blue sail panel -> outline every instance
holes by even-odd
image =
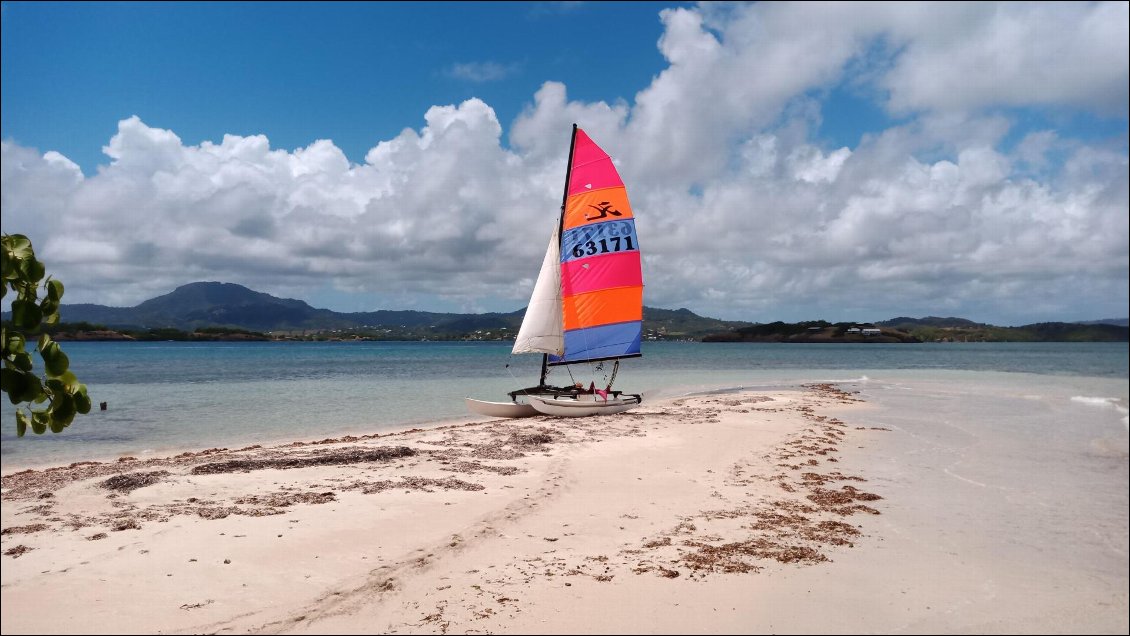
[[[641,356],[642,322],[633,321],[565,331],[565,356],[549,355],[548,362],[552,365],[583,361],[590,361]]]

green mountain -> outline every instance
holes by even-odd
[[[93,304],[64,304],[60,310],[61,319],[68,323],[87,323],[119,330],[162,330],[173,329],[187,331],[219,327],[296,335],[317,332],[338,332],[355,336],[389,339],[505,339],[518,332],[525,309],[507,313],[464,314],[398,310],[345,313],[316,308],[300,300],[279,298],[235,284],[215,282],[198,282],[184,285],[167,294],[145,301],[134,307],[110,307]],[[645,339],[697,339],[708,333],[745,326],[751,323],[701,317],[686,309],[670,310],[644,307]]]
[[[745,321],[725,321],[699,316],[685,308],[673,310],[643,307],[644,338],[671,340],[699,340],[712,333],[748,327],[753,324]]]
[[[275,297],[234,284],[214,282],[202,282],[184,285],[167,294],[145,301],[134,307],[123,308],[89,304],[61,305],[60,317],[67,322],[85,322],[120,329],[160,329],[167,328],[189,330],[204,327],[226,326],[261,331],[280,329],[301,329],[308,325],[319,324],[331,329],[349,326],[349,322],[336,319],[333,311],[315,309],[302,301]]]

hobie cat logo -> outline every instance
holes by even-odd
[[[597,205],[589,205],[589,207],[595,209],[599,214],[592,216],[586,214],[585,219],[587,221],[592,221],[601,219],[611,215],[617,217],[622,216],[621,212],[612,208],[612,203],[605,201],[600,203]]]

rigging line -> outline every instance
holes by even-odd
[[[604,369],[604,365],[605,361],[602,360],[591,366],[592,371],[591,371],[594,378],[597,373],[602,373]],[[605,379],[607,379],[607,375],[605,373]]]
[[[616,360],[614,364],[611,376],[611,380],[609,378],[606,386],[606,390],[610,390],[616,378],[620,364],[620,360]]]
[[[521,382],[515,375],[511,366],[511,361],[513,358],[513,354],[510,355],[505,366],[506,369],[516,383]]]
[[[574,386],[576,383],[576,381],[572,373],[571,366],[569,365],[564,365],[570,377],[571,382]]]

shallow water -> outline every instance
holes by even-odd
[[[62,433],[15,438],[14,408],[5,400],[0,411],[3,470],[25,466],[164,454],[174,450],[224,447],[385,431],[428,422],[470,420],[462,398],[505,399],[505,392],[537,383],[538,356],[509,356],[509,343],[177,343],[70,342],[63,345],[78,377],[87,384],[95,408]],[[1031,390],[1038,395],[1047,386],[1072,386],[1073,408],[1101,411],[1126,427],[1128,345],[1124,343],[843,344],[839,345],[663,343],[644,344],[644,357],[622,361],[615,388],[643,393],[646,400],[722,388],[777,388],[817,382],[917,380],[988,385],[991,391]],[[611,365],[594,373],[583,366],[555,369],[550,381],[605,384]],[[99,402],[107,402],[107,411],[97,410]]]
[[[1050,622],[1080,633],[1125,633],[1125,606],[1130,496],[1126,399],[1124,379],[981,372],[957,372],[935,377],[928,374],[912,377],[896,374],[842,387],[856,392],[875,408],[852,416],[887,431],[872,435],[864,453],[869,490],[883,494],[883,515],[875,532],[890,539],[885,548],[926,555],[934,574],[891,567],[889,582],[918,594],[923,603],[965,608],[960,622],[948,624],[959,633],[1042,633]],[[938,633],[938,624],[910,624],[904,630],[911,633]]]

